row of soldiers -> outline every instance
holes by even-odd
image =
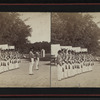
[[[74,76],[78,74],[80,74],[84,72],[91,71],[93,70],[94,61],[94,57],[92,55],[85,52],[76,52],[72,50],[63,49],[58,51],[57,62],[57,68],[58,76],[58,80],[62,80],[62,79]]]
[[[10,70],[14,69],[19,68],[19,63],[21,62],[20,57],[20,55],[18,51],[12,50],[0,50],[0,73]]]

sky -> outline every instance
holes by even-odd
[[[28,17],[28,20],[24,22],[26,23],[24,24],[30,25],[31,29],[32,27],[31,37],[28,37],[28,40],[32,43],[45,41],[50,42],[51,38],[51,22],[50,17],[51,19],[50,15],[51,16],[50,12],[21,12],[20,14],[21,16],[19,17],[23,20],[27,19]],[[100,22],[100,12],[92,12],[94,13],[90,12],[86,12],[85,14],[87,14],[87,13],[93,16],[93,20],[97,23],[98,22]],[[100,23],[98,24],[97,24],[100,28]]]
[[[50,22],[51,24],[50,17],[50,13],[46,12],[21,12],[20,14],[21,16],[20,17],[22,20],[29,19],[26,21],[25,22],[26,25],[30,25],[31,29],[32,27],[31,37],[28,37],[28,40],[32,43],[45,41],[50,42],[51,38],[50,31],[51,33],[50,26],[51,25]]]

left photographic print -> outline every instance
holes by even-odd
[[[50,27],[51,22],[50,15],[52,15],[48,12],[0,12],[0,87],[43,87],[50,87],[50,35],[51,37],[50,33],[51,25]]]

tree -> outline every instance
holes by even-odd
[[[42,51],[40,50],[44,49],[46,53],[50,53],[50,43],[45,41],[41,42],[37,42],[33,43],[26,43],[24,47],[23,48],[23,53],[28,54],[26,53],[30,53],[29,52],[32,47],[34,51]]]
[[[43,49],[44,49],[46,53],[50,53],[50,43],[45,41],[41,42],[36,42],[31,45],[31,49],[33,47],[35,52],[36,51],[38,50],[41,51]]]
[[[26,44],[28,41],[27,37],[30,36],[31,36],[31,28],[28,24],[27,26],[24,21],[20,19],[20,14],[15,12],[1,12],[0,15],[0,43],[2,44],[6,44],[13,45],[17,48],[16,49],[22,50],[20,49],[23,48],[24,44]]]
[[[98,47],[98,36],[100,36],[100,32],[99,34],[100,29],[97,25],[93,20],[93,17],[88,14],[84,14],[84,15],[81,13],[52,13],[52,28],[51,39],[51,43],[60,43],[61,45],[65,45],[78,46],[88,48],[89,52],[96,52],[96,51]]]

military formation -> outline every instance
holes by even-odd
[[[21,61],[19,52],[14,50],[0,50],[0,73],[14,69],[19,68],[19,64]]]
[[[76,52],[72,50],[62,49],[58,51],[57,60],[57,71],[58,79],[59,81],[63,79],[64,79],[77,75],[85,72],[92,71],[93,69],[94,63],[94,59],[93,55],[90,54],[86,52]]]
[[[0,73],[2,73],[10,70],[19,68],[19,64],[21,63],[21,54],[17,51],[14,49],[7,49],[3,48],[5,49],[0,49]],[[30,61],[29,66],[29,75],[33,75],[33,68],[35,64],[35,69],[38,70],[39,68],[39,59],[40,61],[39,57],[40,57],[39,51],[35,51],[32,49],[30,49],[29,56]],[[44,54],[44,51],[43,53],[41,52],[42,53],[42,57],[46,56]]]

